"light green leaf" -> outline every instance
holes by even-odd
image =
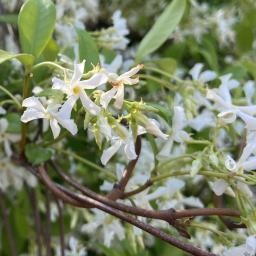
[[[167,7],[150,30],[146,35],[140,44],[137,52],[136,57],[137,62],[139,62],[147,55],[153,52],[161,46],[168,38],[181,20],[185,10],[186,4],[186,0],[173,0]]]
[[[170,74],[174,74],[176,70],[177,66],[176,60],[172,58],[159,58],[161,59],[157,59],[150,62],[150,64],[151,64]]]
[[[26,66],[31,66],[33,64],[34,60],[34,56],[30,54],[18,54],[12,53],[2,50],[0,50],[0,64],[4,62],[12,59],[16,59],[18,60]]]
[[[41,54],[50,39],[54,29],[56,17],[56,12],[54,4],[49,0],[27,0],[21,9],[19,14],[18,21],[18,25],[20,38],[20,42],[22,47],[23,52],[33,54],[36,58]]]
[[[80,61],[84,60],[85,58],[86,62],[85,67],[86,67],[86,71],[88,71],[92,69],[92,64],[96,66],[99,62],[99,55],[96,43],[94,40],[86,30],[78,29],[77,30],[79,46],[79,55]]]
[[[25,156],[27,157],[28,161],[34,165],[38,165],[43,163],[50,159],[52,155],[52,151],[50,149],[44,148],[38,145],[34,144],[27,144],[25,150]]]

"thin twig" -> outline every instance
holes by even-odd
[[[137,155],[136,159],[130,161],[125,169],[122,177],[118,184],[115,184],[112,190],[107,196],[109,199],[114,200],[121,198],[125,190],[125,188],[128,183],[130,178],[131,178],[132,174],[133,171],[139,158],[140,153],[141,149],[141,139],[139,135],[136,140],[135,147],[135,151]]]
[[[94,192],[88,188],[80,184],[71,177],[61,171],[59,167],[55,163],[51,162],[51,164],[61,177],[67,182],[85,195],[109,206],[128,213],[149,218],[161,219],[170,223],[171,220],[189,217],[202,216],[218,215],[218,216],[222,215],[227,216],[240,217],[240,212],[232,209],[222,208],[206,208],[192,209],[176,211],[172,209],[168,210],[158,210],[160,211],[152,210],[148,210],[132,206],[127,205],[117,202],[111,200]]]

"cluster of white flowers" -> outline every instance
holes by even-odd
[[[83,107],[86,112],[93,116],[97,116],[98,119],[96,124],[100,129],[101,134],[106,140],[111,142],[111,146],[103,151],[101,162],[105,165],[116,152],[122,147],[128,160],[135,159],[137,156],[135,151],[134,140],[131,127],[127,129],[124,125],[118,124],[118,129],[114,130],[109,123],[105,112],[111,100],[115,100],[114,106],[118,109],[122,108],[124,100],[124,85],[134,85],[140,81],[137,77],[133,78],[143,67],[143,65],[138,65],[127,72],[119,76],[104,69],[97,68],[91,78],[85,80],[81,80],[83,75],[85,62],[84,60],[81,64],[76,64],[72,78],[69,80],[62,80],[56,77],[52,79],[53,84],[52,89],[59,90],[65,94],[66,98],[63,104],[55,101],[33,96],[23,100],[22,106],[27,108],[21,117],[21,121],[25,123],[37,119],[45,119],[49,121],[54,138],[58,137],[61,130],[60,125],[69,131],[74,136],[78,130],[75,120],[71,118],[71,112],[79,98]],[[140,119],[140,124],[143,128],[139,126],[138,134],[147,132],[160,137],[165,140],[167,137],[158,127],[153,121],[138,113]],[[87,94],[86,90],[98,88],[108,82],[112,86],[111,90],[104,92],[98,89],[97,94],[100,94],[97,105]]]
[[[234,25],[238,22],[238,17],[236,17],[235,9],[229,7],[218,10],[212,10],[207,2],[199,3],[195,0],[190,2],[192,3],[189,17],[184,24],[180,25],[172,36],[175,40],[179,41],[183,41],[189,36],[193,37],[200,43],[204,35],[211,33],[214,30],[221,46],[227,46],[234,43],[235,38]]]

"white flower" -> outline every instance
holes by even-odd
[[[243,88],[247,102],[250,105],[252,105],[252,101],[254,94],[255,96],[255,90],[256,92],[255,86],[256,86],[254,81],[248,80],[250,81],[248,81],[245,83]]]
[[[0,105],[0,115],[2,115],[6,114],[6,110],[2,107]]]
[[[246,239],[246,243],[242,245],[229,249],[224,252],[224,256],[255,256],[256,254],[256,236],[254,235],[255,236],[250,236]]]
[[[121,138],[117,136],[113,137],[111,141],[111,146],[103,151],[103,153],[101,157],[101,161],[103,165],[106,165],[111,158],[120,150],[123,150],[128,160],[132,160],[136,158],[137,156],[136,152],[135,151],[135,147],[133,138],[132,133],[131,131],[125,131],[125,127],[123,130],[126,134],[126,136],[125,138]]]
[[[85,89],[94,89],[98,87],[107,82],[108,78],[104,73],[99,72],[93,75],[90,79],[86,80],[81,80],[84,70],[85,60],[79,64],[75,64],[74,71],[73,75],[70,81],[66,82],[55,77],[52,80],[53,84],[52,88],[60,90],[68,96],[66,103],[67,111],[71,112],[72,109],[77,100],[80,98],[81,102],[85,109],[91,113],[91,114],[96,115],[100,112],[100,107],[95,104],[86,94]]]
[[[50,104],[45,108],[39,99],[39,98],[33,96],[28,98],[23,101],[22,106],[27,108],[24,112],[21,118],[22,122],[26,123],[32,120],[39,119],[45,119],[49,121],[51,129],[53,133],[54,138],[57,138],[59,135],[61,130],[59,124],[69,131],[74,136],[77,132],[77,127],[73,119],[70,119],[71,112],[69,112],[70,110],[69,106],[67,106],[67,102],[62,105],[58,113],[58,111],[59,105],[54,104]]]
[[[209,71],[209,70],[201,72],[203,68],[203,64],[201,63],[197,63],[199,64],[195,64],[195,65],[189,72],[189,74],[191,74],[193,80],[197,80],[203,83],[206,83],[215,79],[216,77],[216,73],[212,71]]]
[[[114,73],[110,73],[106,72],[106,74],[108,78],[109,83],[113,86],[113,88],[106,92],[102,94],[100,99],[100,103],[104,108],[108,108],[107,107],[110,102],[112,98],[115,98],[115,104],[114,104],[116,108],[121,109],[123,104],[124,98],[124,86],[125,84],[129,85],[133,85],[138,83],[139,82],[139,78],[138,77],[134,78],[130,78],[139,72],[143,67],[143,65],[137,65],[137,66],[133,68],[129,71],[119,76],[118,75]]]
[[[190,137],[188,133],[183,130],[183,129],[186,125],[186,119],[185,115],[184,110],[183,108],[179,106],[175,106],[174,109],[174,113],[172,121],[172,132],[167,141],[161,150],[158,154],[158,156],[162,157],[166,157],[170,155],[171,149],[172,151],[173,142],[182,143],[185,141],[190,139]]]
[[[225,192],[229,185],[228,184],[225,180],[221,179],[217,179],[217,180],[213,182],[212,187],[213,192],[218,196],[220,196]]]
[[[100,62],[102,67],[112,73],[117,73],[117,72],[121,67],[123,63],[123,59],[122,55],[118,54],[117,54],[114,59],[113,59],[111,63],[106,63],[105,60],[106,62],[104,55],[100,55],[99,58],[100,56]]]
[[[191,120],[188,121],[188,125],[198,132],[199,132],[208,127],[214,127],[215,125],[215,118],[214,114],[210,111],[206,109],[204,109],[201,113]]]
[[[89,234],[93,234],[93,236],[103,240],[104,245],[108,247],[110,247],[114,238],[116,237],[117,239],[122,240],[125,238],[125,233],[124,229],[119,220],[97,209],[92,209],[93,213],[94,213],[93,218],[93,219],[89,221],[89,223],[83,225],[81,229],[82,232]]]
[[[125,36],[129,35],[129,31],[127,27],[127,23],[126,19],[121,16],[121,12],[120,10],[116,10],[113,15],[112,18],[113,22],[113,26],[116,32],[116,33],[112,35],[112,39],[114,43],[113,48],[113,49],[117,49],[124,50],[129,42],[129,41]]]
[[[231,89],[236,88],[239,84],[236,80],[230,79],[232,74],[228,74],[221,77],[220,76],[221,84],[218,90],[214,90],[210,89],[207,92],[207,98],[214,101],[216,104],[216,108],[220,111],[221,111],[218,115],[224,123],[232,123],[236,120],[237,116],[243,117],[241,115],[247,114],[251,115],[256,114],[256,106],[236,106],[232,104],[232,100],[230,92]]]
[[[63,253],[67,256],[85,256],[87,255],[86,248],[81,246],[77,239],[72,236],[71,236],[68,243],[69,247],[69,249],[65,249],[65,253]],[[61,256],[61,249],[59,245],[56,248],[56,256]]]
[[[7,156],[10,157],[12,154],[11,143],[14,143],[19,141],[20,137],[20,135],[16,134],[12,134],[7,132],[8,124],[8,123],[7,119],[3,118],[1,118],[0,121],[0,143],[3,143],[4,149]]]
[[[15,165],[11,162],[9,158],[4,158],[0,159],[0,188],[2,191],[6,191],[7,189],[11,187],[18,191],[22,189],[24,181],[25,182],[31,187],[35,187],[37,184],[37,180],[34,175],[33,175],[27,171],[23,168]]]

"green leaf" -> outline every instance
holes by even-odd
[[[53,61],[56,60],[57,56],[59,52],[59,47],[56,41],[52,39],[50,39],[47,44],[43,52],[42,51],[42,56],[43,56],[45,60],[49,61]]]
[[[31,66],[33,64],[34,60],[34,56],[30,54],[16,54],[12,53],[2,50],[0,50],[0,64],[4,62],[12,59],[16,59],[18,60],[26,66]]]
[[[25,156],[27,157],[28,161],[34,165],[38,165],[43,163],[50,159],[52,155],[52,151],[50,149],[44,148],[38,145],[34,144],[27,144],[25,150]]]
[[[159,58],[161,59],[157,59],[150,62],[150,64],[152,64],[164,71],[170,74],[174,74],[176,70],[177,66],[176,60],[172,58]]]
[[[150,30],[146,35],[140,44],[137,52],[136,57],[137,62],[140,62],[144,57],[153,52],[161,46],[168,38],[181,20],[185,10],[186,4],[186,0],[173,0],[167,7]]]
[[[8,113],[6,117],[6,118],[8,122],[8,126],[7,131],[11,133],[20,133],[21,127],[20,115],[16,113]]]
[[[99,62],[99,55],[96,43],[94,40],[86,30],[79,29],[75,30],[77,31],[79,46],[79,55],[80,61],[84,60],[85,58],[86,62],[85,67],[86,67],[86,71],[88,71],[92,69],[92,64],[96,66]]]
[[[41,54],[50,39],[54,29],[56,17],[56,12],[54,4],[49,0],[27,0],[21,9],[19,14],[18,21],[18,25],[20,38],[20,42],[22,47],[23,52],[33,54],[36,58]]]
[[[245,67],[249,74],[250,73],[253,77],[255,80],[256,78],[256,64],[250,60],[244,60],[242,63],[244,67]]]

